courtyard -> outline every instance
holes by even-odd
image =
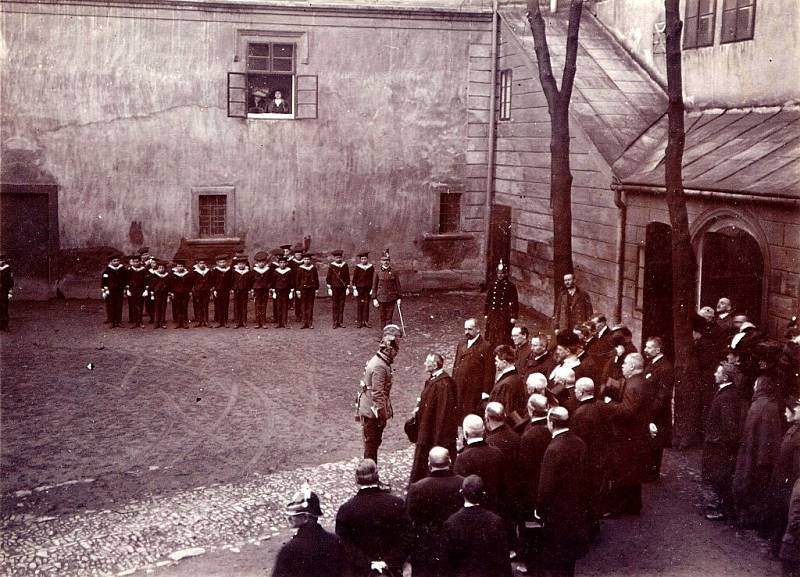
[[[353,493],[352,470],[361,453],[361,436],[352,409],[358,379],[379,338],[379,329],[355,329],[348,308],[345,329],[330,329],[328,300],[320,301],[313,330],[194,329],[190,330],[108,329],[100,301],[52,301],[45,303],[14,303],[11,334],[2,336],[2,566],[8,575],[122,575],[149,572],[167,576],[226,575],[262,575],[268,572],[278,547],[292,535],[285,526],[283,503],[307,478],[321,495],[328,527],[339,505]],[[750,533],[706,521],[699,513],[697,453],[669,453],[663,482],[647,488],[648,509],[640,519],[615,519],[604,526],[604,538],[583,564],[585,575],[644,574],[695,575],[726,566],[726,575],[767,575],[778,569],[763,545]],[[393,394],[395,416],[387,429],[381,455],[382,478],[403,494],[413,451],[402,432],[402,422],[413,407],[425,377],[422,365],[426,352],[442,351],[449,369],[464,317],[481,316],[482,294],[444,293],[403,299],[404,317],[408,331],[396,361]],[[545,322],[528,310],[522,321],[532,329]]]

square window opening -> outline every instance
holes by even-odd
[[[199,195],[198,199],[199,209],[199,234],[201,238],[214,237],[224,237],[226,233],[226,227],[227,195],[221,194],[214,194],[210,195]]]
[[[439,233],[452,233],[460,231],[461,205],[461,193],[444,192],[440,194]]]

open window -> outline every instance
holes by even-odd
[[[318,89],[316,76],[296,75],[296,59],[297,49],[294,43],[258,41],[246,43],[245,72],[228,72],[228,116],[252,119],[282,119],[317,118],[317,97]]]

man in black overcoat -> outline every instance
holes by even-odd
[[[547,335],[540,333],[530,339],[531,350],[525,370],[527,375],[536,373],[540,373],[547,377],[551,374],[557,363],[551,351],[548,350],[549,341]]]
[[[708,412],[704,432],[704,439],[702,463],[702,481],[711,488],[717,497],[717,502],[706,515],[709,520],[734,519],[735,513],[732,486],[746,405],[734,384],[730,367],[726,365],[719,365],[714,374],[715,381],[718,388]]]
[[[672,427],[672,405],[674,386],[674,374],[672,365],[663,353],[663,340],[659,337],[652,337],[647,339],[644,350],[645,356],[648,360],[645,369],[645,379],[649,381],[654,394],[653,413],[653,421],[656,433],[652,443],[651,452],[651,459],[647,479],[648,483],[659,481],[663,449],[671,447]]]
[[[486,340],[494,347],[504,344],[511,345],[511,330],[519,314],[519,304],[516,286],[509,278],[508,266],[501,260],[497,267],[497,277],[487,290],[484,314],[486,322]]]
[[[518,471],[520,514],[522,521],[520,525],[520,535],[523,546],[522,558],[530,575],[535,573],[536,568],[540,565],[541,553],[540,522],[535,517],[541,466],[545,452],[551,440],[551,433],[547,426],[547,415],[548,399],[542,394],[532,394],[528,401],[528,409],[530,424],[520,438],[518,458],[519,467]]]
[[[483,420],[475,414],[466,416],[463,422],[465,445],[455,461],[454,472],[464,477],[471,475],[481,476],[487,496],[486,506],[496,512],[501,498],[505,498],[505,484],[506,480],[505,461],[502,451],[489,445],[485,440],[485,428]]]
[[[428,453],[435,446],[441,446],[449,450],[453,460],[456,456],[456,443],[460,418],[457,409],[455,381],[443,370],[444,359],[441,355],[434,353],[428,355],[425,361],[425,368],[430,376],[426,381],[415,411],[417,426],[417,435],[415,453],[410,476],[410,484],[425,477],[428,471]]]
[[[489,401],[501,403],[505,409],[510,418],[515,413],[521,416],[525,414],[527,402],[525,385],[517,372],[514,364],[515,360],[514,351],[509,345],[497,346],[494,352],[495,358],[495,366],[497,370],[494,385],[489,395]]]
[[[570,427],[586,444],[590,484],[591,508],[591,534],[596,535],[599,530],[599,521],[606,510],[605,501],[607,494],[611,456],[610,450],[613,439],[613,409],[607,404],[595,397],[595,385],[591,379],[584,377],[576,381],[575,394],[578,404],[570,420]]]
[[[642,509],[641,486],[646,478],[650,456],[651,440],[650,425],[653,421],[652,409],[654,394],[650,383],[644,377],[644,360],[640,353],[629,353],[624,359],[621,370],[624,380],[621,401],[608,404],[614,409],[615,437],[613,447],[615,454],[626,457],[618,462],[619,467],[615,474],[611,508],[613,513],[638,515]]]
[[[471,475],[464,479],[461,490],[465,505],[445,522],[443,530],[443,577],[511,577],[512,574],[505,528],[502,519],[490,510],[484,507],[486,496],[482,479],[476,475]]]
[[[485,410],[486,440],[488,444],[500,450],[504,457],[504,469],[506,473],[506,489],[505,498],[498,508],[498,512],[507,524],[509,535],[509,545],[515,549],[515,533],[516,523],[519,519],[518,488],[520,480],[518,472],[519,436],[507,422],[507,417],[503,405],[496,402],[489,402]]]
[[[453,366],[453,378],[456,384],[457,401],[459,412],[459,418],[463,419],[467,414],[479,413],[482,393],[488,393],[492,388],[495,370],[493,352],[492,348],[480,333],[476,319],[470,318],[465,321],[464,326],[465,338],[458,343],[455,354]]]
[[[319,497],[305,484],[287,506],[287,514],[291,526],[298,531],[289,542],[283,545],[278,554],[272,573],[272,577],[344,577],[350,573],[344,548],[339,538],[322,528],[317,521],[322,514]]]
[[[548,425],[553,437],[544,455],[539,484],[537,512],[543,523],[543,564],[548,575],[570,577],[574,575],[575,561],[585,555],[588,544],[588,530],[590,487],[587,460],[587,448],[582,439],[568,428],[569,414],[562,406],[551,409],[548,414]]]
[[[410,485],[406,499],[406,503],[413,530],[413,539],[410,560],[414,577],[438,577],[444,571],[441,560],[442,546],[442,528],[445,521],[462,507],[463,499],[460,493],[463,477],[452,472],[450,454],[444,447],[433,447],[429,453],[428,460],[430,472],[428,476]]]
[[[512,328],[511,337],[514,346],[515,358],[515,366],[520,377],[524,381],[528,374],[527,367],[532,350],[529,340],[529,332],[526,326],[516,326]]]
[[[377,466],[372,459],[364,459],[358,465],[356,471],[356,480],[359,487],[358,493],[342,505],[337,513],[335,531],[343,543],[348,554],[352,571],[355,576],[368,575],[374,563],[384,564],[393,575],[402,575],[402,569],[408,553],[410,537],[410,523],[403,499],[392,495],[380,487]]]

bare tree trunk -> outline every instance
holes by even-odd
[[[682,449],[698,440],[699,426],[702,412],[697,358],[694,351],[691,320],[694,313],[695,277],[695,261],[690,239],[687,211],[682,181],[682,162],[685,140],[682,87],[681,36],[682,25],[679,12],[679,0],[665,0],[666,28],[666,55],[668,104],[668,142],[665,155],[665,172],[666,198],[672,230],[672,273],[673,287],[672,304],[674,347],[675,391],[675,406],[674,445]]]
[[[548,104],[548,109],[551,120],[551,162],[550,203],[553,221],[553,263],[554,285],[554,306],[559,297],[560,282],[564,275],[573,271],[572,250],[572,233],[571,192],[572,180],[570,160],[569,108],[576,69],[578,38],[583,0],[572,0],[570,7],[565,65],[560,90],[553,75],[545,28],[545,23],[541,14],[538,0],[528,0],[528,8],[527,17],[533,36],[540,82]]]

